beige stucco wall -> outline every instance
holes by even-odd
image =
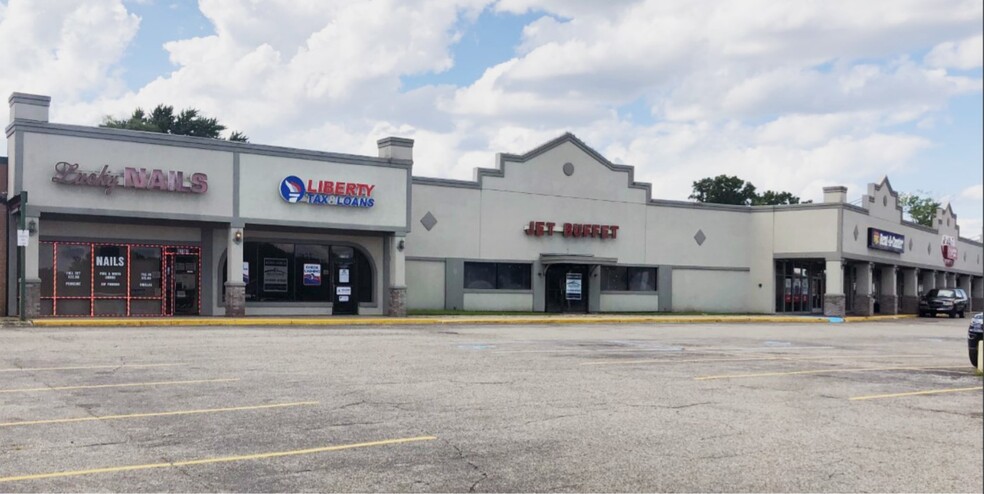
[[[510,292],[500,293],[490,291],[481,293],[470,293],[466,292],[464,295],[464,310],[470,310],[479,311],[484,310],[499,311],[524,311],[528,312],[533,310],[533,297],[532,293],[514,293]]]
[[[232,216],[232,153],[179,147],[45,134],[24,133],[24,153],[23,188],[30,192],[29,203],[44,210],[48,208],[68,208],[76,210],[97,210],[116,215],[134,212],[157,216],[180,214],[194,216]],[[51,182],[55,164],[61,161],[79,164],[79,171],[98,172],[107,164],[111,173],[122,173],[125,167],[183,171],[187,180],[193,172],[207,173],[208,177],[208,191],[200,194],[127,189],[118,187],[108,196],[101,187],[69,185]]]
[[[46,240],[70,239],[75,240],[96,241],[141,242],[185,242],[198,245],[201,241],[201,230],[196,227],[189,227],[127,224],[124,229],[120,224],[50,220],[39,221],[38,231],[41,237]]]
[[[629,294],[619,293],[620,294],[602,292],[600,296],[600,306],[602,312],[653,312],[658,311],[658,301],[659,297],[657,293],[649,292],[627,293]]]
[[[773,221],[771,225],[755,222],[757,227],[754,231],[759,235],[770,235],[773,239],[771,251],[779,254],[788,253],[797,253],[820,252],[830,253],[837,250],[838,210],[833,208],[827,209],[808,209],[778,210],[773,213],[756,213],[755,216],[762,216]],[[762,231],[771,228],[771,232]]]
[[[407,286],[412,288],[407,290],[407,308],[412,309],[443,309],[445,304],[445,263],[441,261],[425,261],[407,260],[406,267]]]
[[[406,239],[407,257],[476,258],[480,256],[480,213],[481,191],[475,189],[414,184],[412,188],[412,210],[410,220],[411,230]],[[428,232],[419,221],[429,212],[435,217],[438,223]]]
[[[696,270],[684,270],[674,269],[673,274],[673,311],[739,312],[749,312],[748,295],[750,289],[749,274],[745,272],[731,272]]]

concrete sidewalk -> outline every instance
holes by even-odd
[[[38,327],[126,327],[173,326],[177,327],[200,326],[225,327],[254,326],[328,326],[333,327],[376,326],[443,325],[579,324],[651,323],[658,324],[715,323],[830,323],[903,319],[916,317],[913,315],[902,315],[836,318],[816,316],[746,315],[612,315],[523,315],[513,316],[505,315],[483,316],[412,316],[403,318],[372,316],[312,317],[244,317],[240,318],[210,317],[134,318],[74,318],[70,319],[50,318],[31,320],[30,325]]]

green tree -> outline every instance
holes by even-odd
[[[796,204],[800,204],[800,198],[793,195],[789,192],[784,191],[780,192],[769,190],[753,198],[752,205],[775,205]]]
[[[693,182],[693,193],[688,197],[699,202],[738,205],[749,205],[756,196],[754,185],[735,176],[722,175],[716,177],[703,179]]]
[[[934,227],[933,223],[936,216],[937,209],[941,206],[941,202],[933,200],[926,191],[916,191],[920,194],[901,194],[899,200],[905,214],[918,224],[929,227]]]
[[[761,194],[756,193],[756,187],[750,182],[745,181],[736,176],[719,175],[715,177],[709,177],[693,182],[693,191],[689,198],[699,202],[738,205],[770,205],[801,204],[800,198],[785,191],[776,191],[768,190]],[[805,201],[809,203],[813,201]]]
[[[201,114],[199,110],[192,108],[186,109],[175,115],[173,106],[160,104],[148,114],[141,108],[136,108],[129,118],[115,119],[109,115],[105,117],[101,127],[125,129],[218,139],[222,139],[221,134],[226,128],[215,118],[207,117]],[[230,141],[248,142],[248,138],[243,132],[233,131],[229,137]]]

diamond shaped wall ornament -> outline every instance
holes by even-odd
[[[854,239],[857,241],[859,236],[859,230],[857,224],[853,232]]]
[[[421,219],[420,222],[424,227],[429,232],[438,222],[431,212],[428,211]]]
[[[910,239],[909,246],[909,251],[912,251],[913,249],[913,241],[914,240]]]
[[[706,235],[699,229],[693,237],[697,244],[700,246],[703,244],[706,239]]]
[[[928,243],[927,246],[927,254],[931,255],[932,251],[932,248],[931,243]]]

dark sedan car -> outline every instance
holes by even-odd
[[[984,334],[984,313],[979,313],[974,315],[968,330],[968,345],[969,357],[972,364],[977,368],[978,362],[978,352],[977,348],[978,344],[982,339],[982,334]]]
[[[969,301],[964,291],[960,289],[932,289],[923,296],[919,302],[919,316],[923,317],[927,316],[934,317],[941,312],[947,314],[952,318],[959,316],[963,318],[964,314],[968,307]]]

